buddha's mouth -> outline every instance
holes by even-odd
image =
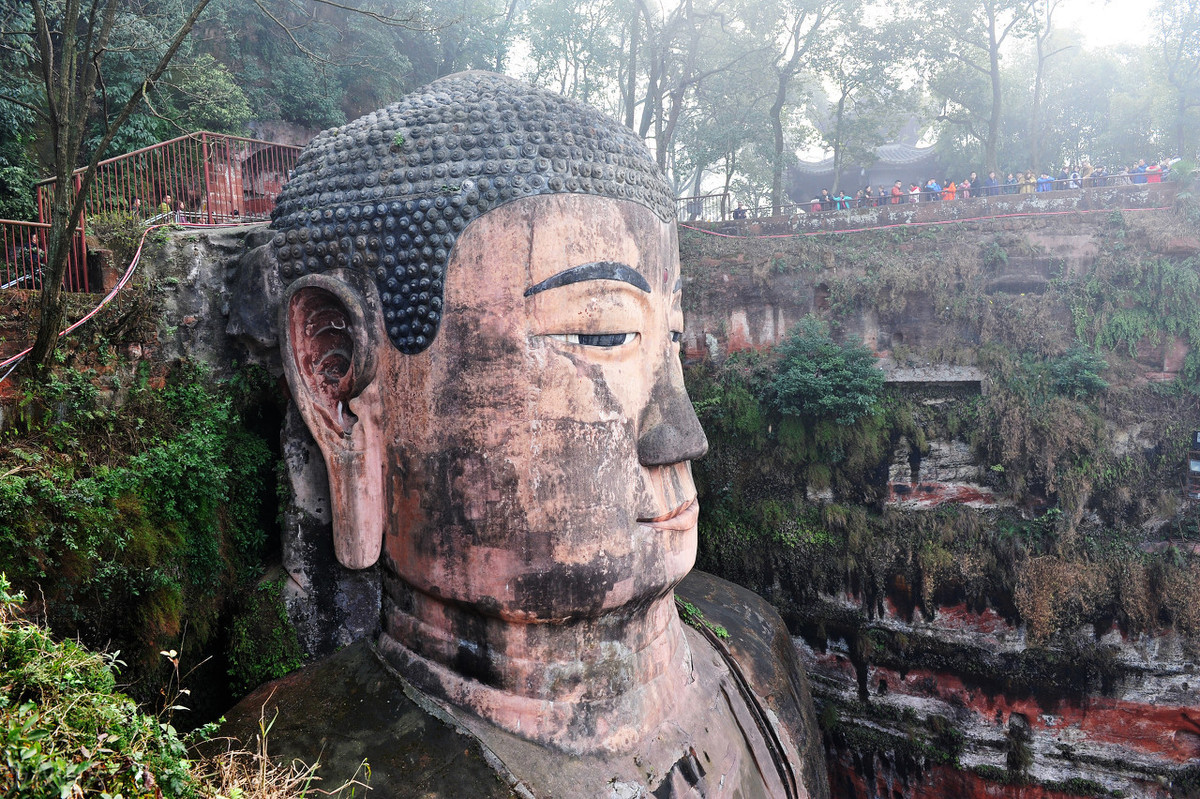
[[[688,502],[682,504],[666,514],[657,517],[644,519],[639,518],[638,522],[646,525],[668,530],[686,530],[695,526],[698,520],[699,508],[698,499],[694,498]]]

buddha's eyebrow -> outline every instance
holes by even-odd
[[[527,298],[544,291],[587,280],[613,280],[627,283],[647,293],[651,293],[651,288],[645,277],[628,265],[610,261],[597,261],[583,264],[566,269],[528,288],[523,294]]]

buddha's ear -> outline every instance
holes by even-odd
[[[323,274],[310,274],[295,281],[286,289],[280,309],[281,353],[285,374],[298,408],[325,459],[329,481],[335,553],[340,563],[350,569],[364,569],[376,563],[381,549],[384,519],[383,440],[379,389],[375,381],[375,344],[372,340],[373,318],[359,291],[346,282]]]

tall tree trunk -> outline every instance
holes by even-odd
[[[635,112],[636,77],[639,30],[639,14],[635,11],[630,20],[629,57],[625,91],[626,96],[625,125],[632,130],[634,126]]]
[[[1041,146],[1040,123],[1042,95],[1043,73],[1045,61],[1043,37],[1039,34],[1036,41],[1037,57],[1037,63],[1032,102],[1030,112],[1029,131],[1030,165],[1035,166],[1041,162]]]
[[[997,160],[997,145],[1002,109],[1002,89],[999,60],[999,44],[996,33],[996,23],[994,7],[989,3],[988,8],[989,61],[992,96],[992,104],[985,147],[986,172],[998,171]]]
[[[778,215],[782,202],[782,190],[784,139],[782,120],[782,111],[786,102],[787,92],[787,85],[791,77],[786,73],[780,73],[775,98],[770,109],[770,118],[773,134],[773,145],[771,202],[774,215]]]
[[[1188,105],[1184,92],[1180,92],[1177,108],[1176,133],[1175,138],[1177,150],[1175,156],[1182,158],[1187,157],[1186,140],[1187,133],[1186,116]]]
[[[62,283],[73,240],[84,211],[86,197],[95,179],[99,163],[118,132],[166,70],[199,17],[211,0],[197,0],[158,62],[127,100],[97,145],[76,186],[72,172],[87,130],[88,113],[99,77],[100,64],[116,17],[116,1],[110,0],[104,5],[103,16],[98,21],[99,1],[93,2],[82,46],[77,37],[80,9],[78,0],[68,0],[63,17],[64,34],[57,52],[54,47],[44,9],[44,0],[31,0],[38,36],[38,48],[43,70],[49,127],[53,142],[56,182],[52,203],[49,257],[44,273],[37,335],[28,362],[36,378],[44,376],[52,362],[63,320]]]
[[[835,126],[833,166],[834,172],[831,190],[836,197],[840,184],[840,174],[842,170],[843,150],[843,124],[846,98],[847,94],[843,87],[838,103],[835,121]]]

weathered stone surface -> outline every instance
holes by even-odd
[[[201,232],[184,232],[170,235],[160,261],[143,261],[140,269],[158,281],[162,294],[163,317],[161,321],[158,359],[166,361],[179,357],[192,359],[209,365],[216,377],[226,376],[233,365],[257,362],[279,373],[277,353],[261,352],[256,359],[234,332],[227,329],[231,313],[245,301],[254,304],[257,318],[263,317],[266,306],[261,292],[239,293],[238,276],[243,273],[242,258],[247,249],[261,243],[268,235],[261,224]]]
[[[523,796],[497,775],[480,743],[445,716],[425,709],[432,706],[388,670],[365,640],[286,677],[261,687],[228,712],[221,733],[235,738],[245,748],[255,750],[260,718],[271,724],[266,746],[273,757],[287,763],[296,758],[309,765],[319,762],[320,789],[328,790],[353,779],[367,781],[372,795],[397,799],[461,799],[466,796],[493,799]]]
[[[891,608],[873,623],[906,636],[915,650],[924,639],[962,647],[979,663],[974,674],[914,665],[904,671],[872,665],[864,670],[853,662],[849,647],[833,642],[823,651],[814,650],[802,639],[796,639],[802,661],[825,695],[853,702],[866,693],[869,702],[923,720],[939,715],[965,736],[961,766],[1006,769],[1006,734],[1014,720],[1030,730],[1031,780],[1062,783],[1072,779],[1089,780],[1129,798],[1160,799],[1169,795],[1162,779],[1200,760],[1200,684],[1177,636],[1124,638],[1116,629],[1097,640],[1091,630],[1080,630],[1080,643],[1111,647],[1115,667],[1105,686],[1097,676],[1077,675],[1082,692],[1047,683],[1035,693],[1026,688],[1004,690],[1003,684],[977,675],[1002,673],[1006,657],[1015,659],[1026,649],[1025,630],[1011,625],[993,611],[973,612],[964,606],[940,608],[931,620],[918,615],[907,621]],[[959,776],[945,768],[922,769],[880,759],[870,765],[850,761],[849,754],[834,752],[829,762],[835,795],[866,798],[886,784],[889,796],[914,799],[955,796],[1058,796],[1041,788],[1002,788],[975,775]],[[877,714],[858,722],[900,737],[905,734],[902,724],[881,722]],[[849,609],[857,605],[851,598],[825,598]]]
[[[802,756],[803,771],[801,778],[813,799],[829,796],[828,783],[821,777],[825,772],[824,753],[819,729],[813,708],[807,675],[796,656],[794,644],[777,612],[759,596],[744,588],[694,569],[676,588],[676,595],[699,608],[706,620],[731,632],[730,638],[724,641],[735,661],[740,664],[752,688],[795,738],[795,743]]]
[[[322,657],[356,641],[373,638],[380,628],[381,586],[378,566],[360,570],[346,568],[335,558],[325,461],[292,403],[290,402],[281,437],[282,449],[293,500],[283,509],[281,550],[283,566],[288,576],[283,592],[290,619],[307,657]]]
[[[761,598],[717,578],[696,573],[683,582],[682,595],[699,608],[710,622],[727,625],[733,634],[724,644],[693,629],[686,632],[693,691],[679,715],[705,719],[703,724],[680,724],[678,718],[663,724],[643,746],[617,753],[595,752],[570,756],[505,731],[422,694],[389,668],[385,659],[363,642],[255,691],[228,714],[223,732],[252,747],[260,718],[275,719],[267,744],[274,757],[312,762],[320,758],[323,789],[364,774],[363,759],[370,764],[372,795],[391,797],[528,797],[664,799],[703,796],[773,799],[794,795],[828,798],[820,741],[802,673],[798,670],[787,633],[777,614]],[[730,736],[759,735],[759,723],[770,729],[781,747],[800,752],[790,762],[800,767],[792,776],[811,788],[796,794],[778,782],[774,788],[755,787],[759,771],[778,772],[770,746],[756,745],[752,760],[740,755]],[[763,698],[762,713],[744,715],[739,685],[747,685]],[[727,658],[716,647],[727,646]]]

